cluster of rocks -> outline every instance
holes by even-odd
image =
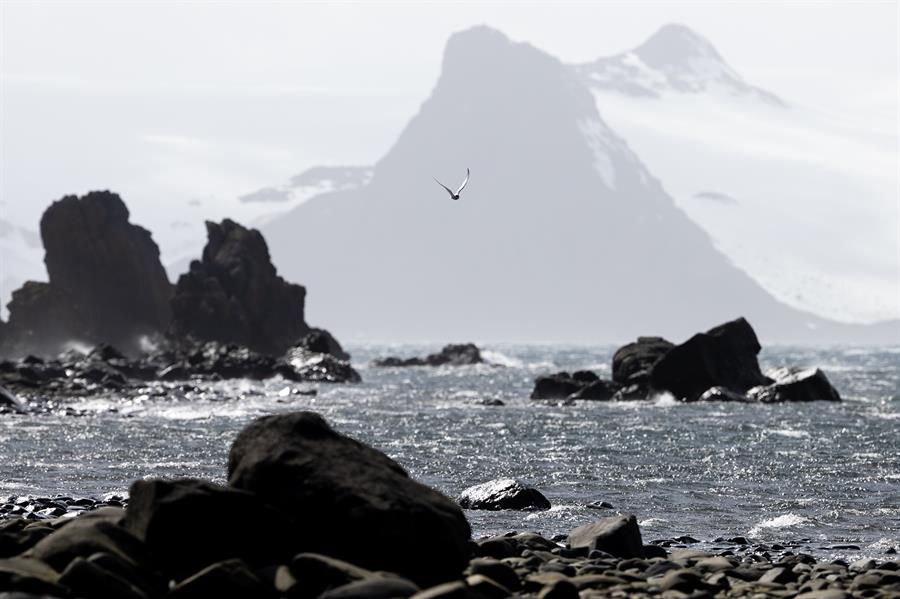
[[[443,366],[459,366],[485,363],[478,347],[470,342],[465,344],[449,344],[442,348],[440,352],[431,354],[424,357],[403,358],[397,357],[387,357],[374,360],[371,365],[378,367]]]
[[[53,519],[68,515],[70,517],[105,507],[124,507],[127,503],[127,499],[119,495],[111,494],[102,499],[84,497],[76,498],[63,495],[57,495],[50,497],[12,496],[5,498],[0,498],[0,521],[15,518],[13,523],[0,524],[0,548],[16,541],[16,535],[32,522]],[[29,530],[36,530],[42,528],[38,526]]]
[[[111,498],[105,507],[69,498],[41,498],[26,504],[38,506],[0,522],[0,591],[18,599],[79,597],[103,599],[201,598],[444,599],[639,597],[673,599],[687,597],[840,599],[894,597],[900,590],[898,563],[869,560],[817,564],[812,557],[783,550],[774,560],[768,552],[742,552],[746,539],[731,539],[718,553],[665,549],[668,544],[696,541],[687,537],[644,544],[635,516],[618,515],[578,527],[567,535],[548,539],[533,533],[511,534],[472,541],[469,525],[458,503],[411,479],[398,464],[379,451],[336,432],[316,413],[302,412],[257,418],[238,435],[229,452],[227,487],[196,479],[140,480],[132,485],[126,507],[111,507],[122,499]],[[74,505],[83,508],[80,516],[53,517]],[[8,503],[14,511],[21,503],[15,497]]]
[[[114,382],[120,375],[139,378],[159,374],[160,367],[175,378],[196,374],[260,378],[274,373],[314,380],[359,380],[348,364],[337,366],[318,356],[328,356],[346,362],[350,359],[329,332],[311,327],[304,321],[305,288],[282,279],[273,267],[265,240],[259,232],[226,219],[221,223],[207,222],[208,240],[200,260],[195,260],[174,286],[170,284],[159,259],[159,250],[148,231],[129,222],[128,209],[118,195],[107,191],[89,193],[82,197],[68,196],[52,204],[42,216],[41,225],[49,283],[28,282],[13,294],[8,323],[0,323],[0,356],[15,358],[31,355],[48,357],[57,355],[76,342],[90,346],[109,344],[133,359],[129,365],[120,357],[109,380]],[[166,348],[164,352],[145,353],[150,339]]]
[[[49,400],[114,393],[120,397],[144,392],[148,383],[163,381],[204,381],[243,378],[259,380],[276,376],[295,382],[356,383],[361,380],[359,373],[345,360],[319,350],[328,349],[322,342],[322,335],[313,333],[304,337],[280,358],[255,352],[243,346],[213,342],[174,345],[153,351],[136,358],[130,358],[109,345],[99,345],[86,354],[70,350],[51,360],[29,355],[16,361],[0,360],[0,412],[28,412],[31,406],[41,409],[48,406]]]
[[[761,347],[752,326],[743,318],[738,318],[692,337],[678,346],[658,337],[643,337],[618,349],[614,354],[612,366],[612,380],[602,379],[591,371],[561,372],[536,379],[532,399],[644,400],[665,392],[684,402],[703,401],[731,401],[768,403],[792,401],[840,401],[840,395],[819,368],[778,368],[765,375],[761,371],[757,356]]]

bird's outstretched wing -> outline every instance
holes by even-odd
[[[434,180],[449,193],[452,198],[455,195],[452,190],[433,177]]]
[[[470,172],[468,167],[467,169],[467,174],[465,179],[457,190],[455,195],[459,195],[461,192],[466,186],[469,180],[469,178]]]

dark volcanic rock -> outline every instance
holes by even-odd
[[[280,355],[311,330],[304,320],[305,287],[288,283],[278,275],[271,261],[266,243],[259,231],[246,228],[226,218],[221,224],[207,222],[208,241],[200,260],[192,261],[189,272],[179,277],[172,302],[173,316],[171,334],[177,338],[192,337],[198,339],[240,344],[263,354]]]
[[[32,350],[56,354],[65,342],[75,339],[91,343],[108,342],[131,351],[138,351],[140,337],[161,332],[167,329],[171,317],[170,304],[172,289],[159,259],[159,250],[148,231],[129,222],[129,212],[119,196],[108,191],[95,191],[81,197],[67,196],[52,204],[44,213],[40,224],[49,284],[29,282],[15,294],[10,306],[10,335],[14,352]]]
[[[761,348],[754,331],[746,319],[740,318],[715,327],[704,333],[698,333],[684,343],[669,350],[651,369],[650,381],[653,388],[671,392],[676,398],[687,401],[695,401],[705,391],[712,387],[721,386],[738,393],[743,393],[755,386],[768,384],[773,382],[761,373],[757,359],[757,355]]]
[[[614,398],[616,393],[621,387],[619,384],[608,380],[599,379],[592,382],[572,395],[571,398],[585,400],[609,400]]]
[[[624,386],[635,384],[646,385],[649,381],[651,367],[675,345],[660,337],[639,337],[636,342],[623,346],[616,351],[613,357],[612,370],[612,380]]]
[[[293,551],[312,551],[336,557],[370,569],[380,569],[400,573],[420,583],[434,583],[455,578],[465,566],[468,555],[469,525],[457,504],[439,493],[411,479],[402,467],[381,452],[334,431],[321,416],[309,411],[258,418],[238,435],[229,454],[228,476],[231,486],[256,493],[263,500],[283,510],[297,532],[291,539],[297,544]]]
[[[515,479],[508,478],[506,479],[497,479],[467,488],[461,492],[458,502],[462,508],[477,510],[543,510],[550,509],[551,505],[549,501],[541,492]]]
[[[817,368],[807,369],[779,369],[772,374],[775,381],[772,385],[755,387],[748,392],[749,396],[757,401],[765,403],[778,402],[833,401],[841,401],[840,394],[831,384],[824,372]]]
[[[131,486],[129,503],[123,526],[145,544],[156,564],[173,578],[180,580],[215,562],[233,558],[241,558],[256,564],[274,563],[279,557],[287,557],[282,541],[265,522],[277,522],[277,514],[251,493],[194,479],[137,481]]]
[[[350,356],[341,346],[338,342],[328,331],[323,329],[313,328],[296,343],[294,347],[304,349],[310,352],[328,354],[340,360],[349,362]]]
[[[569,373],[564,371],[551,375],[539,377],[535,380],[535,386],[530,397],[533,399],[564,399],[581,390],[586,384],[582,381],[577,380]]]
[[[479,364],[484,362],[478,348],[473,344],[451,344],[442,348],[440,352],[422,357],[407,358],[389,357],[374,360],[372,364],[379,367],[438,366],[448,365],[455,366]]]
[[[698,401],[704,402],[707,401],[725,401],[746,402],[751,401],[747,395],[735,392],[721,386],[717,386],[709,389],[704,392],[699,396]]]
[[[577,371],[573,374],[563,371],[551,375],[535,378],[535,386],[530,397],[534,399],[563,399],[604,400],[612,399],[621,386],[613,381],[601,379],[594,373],[590,371]]]
[[[573,548],[585,547],[590,549],[603,551],[617,557],[626,558],[636,557],[640,558],[644,557],[642,540],[637,521],[634,515],[605,518],[590,524],[579,527],[570,532],[567,541],[568,545]]]

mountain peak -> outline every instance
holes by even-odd
[[[631,51],[600,59],[587,65],[580,65],[573,67],[588,86],[596,90],[612,91],[631,96],[658,97],[668,92],[691,93],[717,92],[726,96],[755,98],[771,105],[784,106],[784,102],[771,93],[747,84],[737,72],[728,65],[713,45],[706,39],[685,25],[677,24],[667,24],[660,28],[643,43]]]
[[[685,65],[697,60],[703,60],[720,63],[723,67],[728,68],[721,56],[710,42],[685,25],[677,24],[667,24],[662,27],[641,45],[632,51],[647,65],[656,68],[664,68],[669,65],[681,64]]]

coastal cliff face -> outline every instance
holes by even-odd
[[[129,211],[118,194],[107,191],[94,191],[81,197],[67,196],[54,203],[45,211],[40,224],[49,283],[28,282],[14,294],[10,306],[9,338],[21,351],[56,352],[67,342],[109,343],[130,351],[138,347],[140,337],[165,331],[171,316],[169,302],[173,291],[159,258],[159,250],[149,231],[129,222]]]
[[[259,352],[271,355],[281,355],[311,330],[304,320],[305,287],[287,282],[278,275],[270,259],[267,244],[258,230],[246,228],[235,222],[227,219],[219,223],[207,222],[208,241],[200,260],[191,262],[190,270],[179,278],[172,301],[173,318],[170,329],[171,336],[240,344]]]

